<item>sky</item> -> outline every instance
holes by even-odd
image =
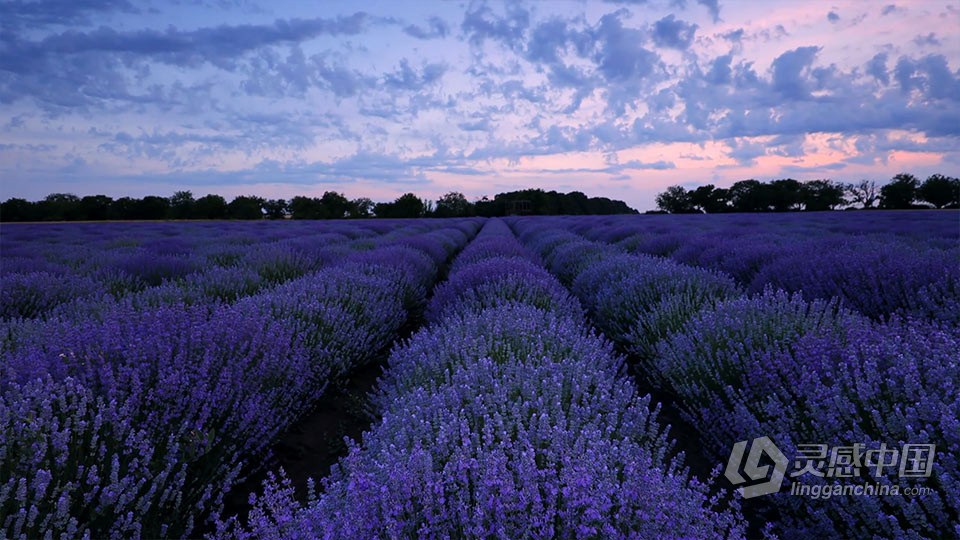
[[[386,2],[50,0],[0,1],[0,199],[19,197],[36,200],[54,192],[119,196],[170,195],[176,191],[285,198],[334,191],[384,202],[408,191],[430,199],[457,190],[472,199],[532,187],[620,199],[641,210],[653,208],[655,195],[670,185],[729,185],[738,180],[783,178],[886,181],[896,173],[960,175],[960,2],[925,0],[861,1],[691,0],[487,2]]]

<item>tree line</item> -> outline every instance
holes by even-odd
[[[370,198],[349,199],[341,193],[329,190],[320,197],[297,196],[290,199],[270,199],[250,195],[238,196],[228,202],[223,196],[212,194],[197,198],[189,191],[179,191],[170,197],[148,196],[141,198],[122,197],[115,199],[105,195],[79,196],[65,193],[53,193],[39,201],[11,198],[0,204],[0,221],[11,222],[40,221],[158,220],[265,219],[308,219],[391,218],[499,216],[515,213],[544,215],[563,214],[604,214],[637,213],[623,202],[601,197],[589,198],[581,192],[564,193],[532,189],[495,195],[493,199],[484,197],[474,203],[470,201],[460,192],[449,192],[435,201],[420,198],[408,192],[391,202],[374,203]]]
[[[736,182],[729,188],[718,188],[713,185],[705,185],[689,190],[681,186],[671,186],[657,196],[656,202],[660,212],[681,213],[820,211],[859,206],[866,209],[878,207],[885,209],[936,208],[960,208],[960,179],[937,174],[932,175],[922,182],[912,174],[900,173],[880,188],[874,181],[863,180],[855,184],[845,184],[827,180],[815,180],[803,183],[793,179],[781,179],[765,182],[750,179]]]

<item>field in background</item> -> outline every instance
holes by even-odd
[[[822,535],[936,538],[960,534],[960,369],[960,213],[953,211],[889,211],[849,213],[530,217],[354,221],[5,224],[0,235],[0,524],[4,537],[314,537],[691,538],[758,536],[765,528],[785,539]],[[787,456],[799,456],[806,443],[877,450],[881,445],[936,444],[930,475],[904,479],[895,470],[843,481],[930,488],[917,497],[794,498],[789,477],[778,494],[744,500],[720,473],[735,443],[767,435]],[[319,414],[336,424],[329,410],[341,397],[357,401],[337,433],[352,435],[315,474],[316,461],[283,448]],[[318,481],[312,498],[301,489],[312,475]],[[825,476],[808,479],[820,486],[838,480]]]

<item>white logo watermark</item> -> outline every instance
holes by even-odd
[[[789,477],[794,480],[808,474],[819,478],[845,479],[864,478],[885,478],[895,470],[900,478],[930,478],[937,448],[934,444],[905,444],[899,448],[888,448],[885,443],[866,451],[866,445],[858,443],[850,446],[830,446],[826,444],[800,444]],[[738,490],[745,499],[779,492],[791,462],[769,437],[764,436],[735,443],[723,474],[732,484],[739,486]],[[903,486],[880,482],[848,484],[803,483],[800,479],[791,483],[790,494],[825,499],[834,496],[868,496],[901,495],[914,496],[930,493],[933,489],[916,486]],[[766,456],[773,463],[761,465],[762,456]]]

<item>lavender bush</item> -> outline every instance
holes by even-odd
[[[88,277],[73,275],[58,275],[45,272],[34,271],[30,272],[5,274],[0,282],[0,319],[18,318],[31,318],[44,314],[59,305],[75,299],[96,296],[105,292],[96,281]]]
[[[721,510],[703,486],[692,480],[668,458],[669,444],[649,407],[649,398],[639,398],[622,373],[622,361],[601,338],[590,334],[575,320],[530,306],[512,305],[463,314],[416,334],[408,344],[394,351],[380,394],[384,416],[324,482],[324,493],[302,509],[282,484],[272,486],[254,514],[248,531],[229,530],[238,537],[343,538],[400,537],[445,538],[449,537],[544,538],[562,537],[721,538],[742,536],[743,529],[735,511]]]
[[[525,257],[491,257],[463,267],[446,282],[437,288],[427,311],[427,320],[435,322],[456,312],[472,311],[505,303],[518,302],[533,305],[550,310],[559,310],[575,316],[581,312],[580,306],[571,296],[549,273]]]
[[[221,522],[220,536],[297,538],[448,537],[542,538],[565,537],[714,538],[743,536],[743,525],[735,508],[725,509],[682,469],[680,463],[669,458],[670,444],[649,408],[649,398],[639,398],[623,372],[623,359],[612,352],[612,345],[584,328],[581,317],[565,313],[577,303],[571,297],[567,306],[541,303],[538,287],[561,292],[559,283],[525,257],[518,257],[516,242],[499,221],[490,221],[478,237],[484,247],[464,252],[475,260],[462,264],[436,292],[430,311],[434,324],[415,334],[407,343],[394,350],[373,402],[384,418],[363,436],[362,445],[350,442],[350,452],[323,482],[323,493],[303,506],[293,499],[289,484],[270,482],[246,529],[234,522]],[[504,282],[503,275],[527,278]]]
[[[233,305],[198,302],[194,306],[176,302],[178,288],[191,294],[205,290],[203,282],[168,282],[95,310],[96,317],[53,317],[45,321],[10,324],[7,329],[23,334],[16,344],[6,342],[0,364],[2,448],[0,457],[0,499],[5,535],[16,537],[184,537],[212,515],[218,514],[224,494],[237,482],[249,459],[262,455],[279,434],[313,404],[332,378],[363,362],[388,345],[405,319],[404,299],[425,291],[420,283],[436,274],[435,266],[424,267],[418,256],[406,253],[393,267],[388,256],[375,263],[348,262],[241,299]],[[260,276],[242,268],[223,269],[222,276]],[[430,240],[447,243],[465,234],[458,229],[454,235]],[[170,303],[145,301],[148,292],[158,299],[170,294]],[[43,418],[23,425],[19,418]]]
[[[590,307],[593,321],[613,339],[623,344],[626,350],[645,360],[653,359],[657,342],[683,327],[687,321],[701,310],[723,299],[737,296],[739,291],[731,279],[722,275],[673,263],[664,259],[642,256],[619,257],[587,266],[574,282],[573,289]]]

